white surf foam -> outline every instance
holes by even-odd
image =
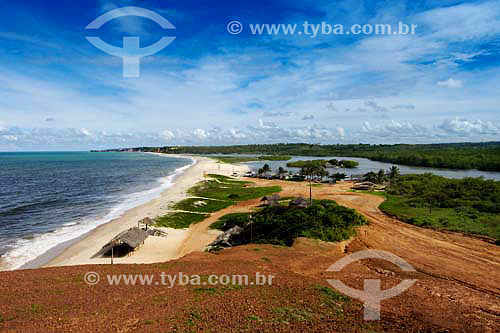
[[[36,234],[30,239],[19,239],[9,246],[11,249],[1,257],[3,269],[14,270],[33,260],[42,255],[59,244],[71,241],[79,237],[101,225],[121,216],[125,212],[130,209],[137,207],[154,199],[158,198],[163,191],[173,186],[175,178],[182,174],[183,172],[196,163],[196,159],[192,159],[192,163],[177,169],[170,175],[159,179],[160,185],[154,188],[139,192],[126,195],[121,198],[120,203],[112,207],[102,218],[75,222],[69,222],[65,224],[60,228],[48,233]]]

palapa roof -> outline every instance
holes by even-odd
[[[280,198],[279,194],[274,194],[270,195],[266,195],[260,200],[263,201],[276,201],[280,200]]]
[[[140,246],[149,235],[148,231],[135,227],[134,227],[122,232],[116,236],[109,242],[103,246],[101,250],[93,256],[93,258],[97,257],[102,256],[107,253],[111,250],[111,248],[125,244],[131,248],[134,249]]]
[[[304,208],[309,206],[309,202],[305,199],[302,197],[297,197],[290,201],[289,206],[292,207],[299,207]]]

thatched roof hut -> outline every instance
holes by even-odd
[[[277,194],[271,194],[273,195],[268,195],[264,196],[261,200],[261,202],[264,202],[264,205],[269,206],[275,206],[279,205],[278,201],[280,200],[280,196]]]
[[[122,232],[113,238],[112,240],[102,247],[102,249],[93,256],[93,258],[106,256],[110,256],[113,248],[113,254],[118,257],[120,256],[124,256],[133,251],[142,245],[145,240],[149,235],[148,231],[135,227]]]
[[[309,202],[305,199],[302,197],[297,197],[290,201],[289,206],[290,207],[306,208],[309,206]]]

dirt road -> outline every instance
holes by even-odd
[[[500,312],[500,247],[480,240],[455,233],[447,233],[416,227],[394,219],[381,212],[378,208],[384,198],[369,194],[349,192],[350,183],[344,182],[334,185],[313,186],[313,199],[331,199],[344,206],[355,209],[369,220],[370,225],[361,228],[356,238],[347,248],[347,253],[367,248],[384,250],[395,254],[406,260],[420,273],[432,279],[427,288],[431,293],[450,300],[472,304],[479,310],[498,316]],[[213,214],[210,218],[197,225],[190,238],[195,239],[206,233],[206,229],[221,216],[230,213],[251,210],[259,204],[258,200],[246,201]],[[309,196],[309,188],[307,183],[302,183],[273,180],[251,179],[258,186],[273,186],[277,185],[282,187],[281,196]],[[374,269],[382,270],[389,268],[379,261]],[[191,251],[188,239],[185,249],[185,254]]]

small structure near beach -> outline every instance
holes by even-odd
[[[261,203],[262,201],[264,206],[278,206],[279,204],[280,196],[277,194],[273,194],[271,195],[267,195],[262,198],[261,201]]]
[[[375,187],[377,185],[373,183],[368,181],[366,181],[364,182],[356,183],[355,185],[351,187],[351,189],[356,190],[368,190],[366,191],[373,190]]]
[[[102,257],[111,257],[111,255],[118,257],[122,257],[134,251],[142,245],[146,239],[150,234],[148,231],[141,229],[137,227],[133,227],[115,236],[112,240],[102,247],[102,249],[91,258]]]
[[[307,208],[309,206],[309,202],[305,199],[302,197],[297,197],[295,198],[289,202],[289,207]]]

